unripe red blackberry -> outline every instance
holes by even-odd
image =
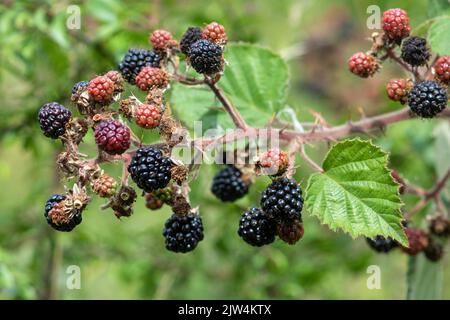
[[[140,104],[136,109],[134,113],[134,117],[136,124],[143,128],[148,129],[153,129],[159,126],[161,118],[161,111],[159,107],[155,105],[151,104]]]
[[[259,247],[274,242],[276,234],[276,222],[260,209],[258,208],[251,208],[249,211],[245,212],[241,217],[239,225],[238,234],[244,241],[253,246]]]
[[[115,87],[114,82],[106,76],[98,76],[89,82],[88,89],[87,89],[90,97],[94,101],[102,103],[107,103],[112,100]]]
[[[350,57],[348,61],[348,67],[351,72],[359,77],[366,78],[374,75],[377,70],[379,69],[379,65],[375,58],[371,55],[366,54],[362,52],[357,52]]]
[[[149,67],[143,67],[139,73],[136,77],[136,86],[143,91],[147,91],[156,88],[166,88],[168,84],[169,80],[168,73],[163,70],[159,68]]]
[[[430,51],[428,47],[426,39],[419,37],[412,36],[404,40],[402,44],[401,53],[401,58],[406,62],[412,66],[418,66],[425,65],[428,61],[430,57]]]
[[[443,56],[438,59],[434,65],[435,77],[436,79],[446,85],[450,84],[450,56]]]
[[[381,253],[387,253],[391,251],[393,249],[399,246],[399,243],[395,240],[389,237],[386,238],[386,237],[379,235],[372,239],[370,238],[366,238],[366,240],[369,246],[374,250]]]
[[[286,152],[278,149],[271,149],[266,151],[261,155],[259,160],[258,165],[261,169],[262,173],[268,175],[280,175],[284,173],[288,168],[289,162],[288,156]]]
[[[386,87],[387,94],[390,99],[394,101],[397,101],[403,104],[407,102],[408,95],[413,86],[413,82],[409,80],[405,79],[390,79]]]
[[[444,249],[442,244],[438,242],[429,240],[431,241],[430,242],[426,248],[425,247],[424,253],[427,259],[433,262],[436,262],[442,259],[444,253]]]
[[[417,115],[423,118],[432,118],[434,117],[445,109],[447,105],[447,91],[440,85],[436,82],[431,80],[427,80],[418,83],[413,87],[408,96],[408,105],[413,112]]]
[[[223,26],[216,22],[212,22],[203,28],[202,33],[202,38],[210,41],[218,45],[222,46],[226,44],[228,39],[226,34],[225,29]]]
[[[294,179],[282,178],[272,182],[262,194],[261,203],[262,210],[272,218],[278,221],[301,220],[301,213],[303,205],[302,191]]]
[[[99,148],[107,153],[112,155],[124,153],[130,146],[130,131],[128,127],[120,122],[112,119],[103,120],[95,126],[94,134],[96,143]]]
[[[198,27],[189,27],[183,35],[180,42],[180,51],[186,55],[189,53],[191,45],[202,38],[202,29]]]
[[[124,79],[119,71],[111,70],[112,71],[108,71],[104,76],[108,78],[113,81],[114,85],[114,93],[118,93],[123,92],[124,88]]]
[[[408,239],[409,245],[409,247],[407,247],[401,246],[401,250],[410,255],[416,255],[421,252],[425,250],[425,249],[429,244],[429,238],[426,232],[423,230],[410,227],[406,227],[408,228],[405,228],[405,232]]]
[[[132,180],[136,183],[138,187],[146,192],[149,192],[166,187],[171,178],[171,162],[169,158],[162,155],[161,150],[151,147],[142,147],[137,150],[128,168],[128,172],[130,173]]]
[[[58,231],[63,231],[68,232],[74,229],[82,221],[81,210],[74,210],[68,214],[66,211],[64,202],[67,196],[57,194],[51,196],[47,201],[45,205],[44,215],[48,224],[53,228]]]
[[[449,237],[450,235],[450,220],[440,215],[431,220],[429,224],[429,231],[434,235],[442,237]]]
[[[44,105],[40,108],[38,116],[38,120],[42,131],[45,136],[54,139],[58,138],[65,133],[66,129],[66,125],[71,119],[72,115],[70,111],[66,108],[60,104],[56,102],[52,102]]]
[[[154,50],[130,48],[120,63],[118,68],[125,80],[131,84],[135,84],[135,77],[138,75],[142,68],[147,66],[154,67],[160,67],[162,56]]]
[[[170,32],[162,29],[158,29],[154,31],[150,35],[149,39],[151,44],[155,50],[164,50],[168,48],[175,43],[173,38]]]
[[[194,250],[197,246],[198,242],[202,241],[204,236],[203,233],[203,226],[202,221],[199,215],[192,213],[184,215],[173,214],[166,222],[163,234],[165,238],[166,249],[178,253],[186,253]]]
[[[249,186],[249,182],[243,180],[242,176],[242,172],[234,166],[228,166],[220,171],[214,176],[211,188],[211,192],[219,199],[223,201],[234,201],[243,197],[248,193]]]
[[[400,43],[402,39],[408,37],[410,33],[411,29],[410,27],[408,14],[404,10],[397,8],[393,9],[389,9],[383,13],[383,23],[382,27],[384,31],[387,38],[398,43]]]
[[[291,245],[295,244],[297,242],[303,237],[304,233],[304,228],[302,222],[298,220],[294,220],[290,221],[291,220],[287,221],[283,221],[277,224],[277,234],[281,240]]]
[[[117,186],[117,183],[114,178],[111,177],[105,174],[103,174],[92,183],[92,189],[94,193],[95,193],[101,197],[107,198],[111,197],[115,194]]]
[[[217,73],[223,70],[223,66],[224,62],[222,55],[222,51],[221,47],[205,39],[201,39],[193,43],[190,48],[188,55],[190,64],[198,73],[210,75]]]

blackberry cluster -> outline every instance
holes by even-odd
[[[417,83],[410,92],[408,96],[408,104],[412,111],[419,116],[425,118],[433,118],[439,113],[444,110],[447,105],[447,91],[436,82],[431,80],[427,80]]]
[[[52,139],[56,139],[65,133],[65,126],[70,120],[72,116],[71,112],[66,108],[62,105],[56,102],[52,102],[46,104],[39,109],[38,119],[41,129],[44,135]]]
[[[372,239],[370,238],[366,238],[366,240],[369,246],[374,250],[381,253],[387,253],[393,249],[399,246],[399,243],[395,240],[389,237],[384,237],[380,235],[379,235]]]
[[[229,166],[217,173],[213,179],[211,191],[216,197],[223,201],[234,201],[243,197],[248,193],[249,185],[242,178],[242,174],[240,170],[233,166]]]
[[[128,51],[120,63],[119,62],[118,68],[125,80],[131,84],[135,84],[135,79],[143,67],[160,67],[160,63],[162,59],[161,55],[155,51],[151,50],[131,48]]]
[[[412,66],[420,66],[426,64],[430,57],[430,52],[427,43],[426,39],[418,37],[409,37],[403,41],[401,51],[401,58],[406,62]]]
[[[202,37],[202,29],[198,27],[189,27],[184,34],[181,39],[180,44],[180,48],[181,52],[188,56],[190,49],[190,48],[193,43],[201,39]]]
[[[81,211],[78,209],[68,221],[68,223],[62,224],[58,224],[54,223],[51,217],[51,211],[67,197],[59,194],[55,194],[50,197],[47,201],[45,205],[44,216],[46,219],[48,224],[57,231],[61,231],[68,232],[72,230],[79,224],[82,222],[82,218]]]
[[[193,43],[190,48],[188,54],[189,60],[191,65],[198,73],[210,75],[222,71],[223,67],[223,62],[222,51],[221,47],[205,39],[201,39]]]
[[[166,187],[171,178],[171,163],[169,158],[162,155],[161,151],[158,149],[150,147],[145,147],[138,149],[129,166],[128,171],[131,175],[133,181],[136,183],[138,187],[146,192],[149,192]]]
[[[165,240],[166,248],[171,251],[179,253],[186,253],[195,249],[197,245],[203,238],[203,225],[200,216],[192,213],[181,215],[174,214],[166,221],[163,233]]]
[[[282,178],[281,179],[273,181],[262,194],[261,203],[262,210],[268,214],[272,218],[278,221],[295,220],[301,220],[301,213],[303,205],[302,191],[294,179]]]
[[[258,208],[251,208],[250,210],[244,213],[241,217],[239,225],[238,234],[244,241],[253,246],[259,247],[274,242],[277,230],[276,226],[277,226],[276,222],[265,213],[265,212]]]

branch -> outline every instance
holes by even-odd
[[[222,104],[226,112],[229,114],[233,121],[236,127],[243,129],[247,129],[247,125],[245,121],[238,111],[233,105],[225,96],[222,91],[218,88],[214,82],[205,79],[205,82],[210,88],[218,99]]]
[[[342,125],[324,129],[319,131],[300,133],[293,131],[286,131],[280,132],[281,138],[289,140],[299,137],[305,142],[323,140],[331,140],[331,141],[343,138],[355,133],[366,133],[375,129],[381,129],[390,124],[416,118],[416,117],[407,106],[401,110],[387,113],[372,117],[365,118],[356,122],[350,122]],[[450,116],[450,109],[446,109],[437,116],[449,118]]]
[[[447,182],[450,178],[450,168],[449,168],[446,173],[436,184],[430,191],[426,193],[425,197],[427,200],[431,199],[436,198],[445,186]]]

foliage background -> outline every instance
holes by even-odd
[[[309,109],[318,110],[334,124],[360,117],[360,110],[369,115],[401,108],[385,98],[384,85],[389,78],[401,75],[402,71],[392,64],[386,64],[382,73],[373,79],[361,81],[347,72],[346,61],[349,54],[369,47],[366,8],[375,1],[295,1],[291,0],[269,1],[176,1],[102,0],[80,1],[4,1],[0,2],[0,91],[3,97],[0,112],[0,260],[0,299],[60,298],[65,299],[165,299],[169,298],[190,299],[201,298],[224,299],[240,298],[335,299],[404,299],[406,290],[407,257],[397,252],[388,255],[375,255],[366,245],[364,239],[353,241],[346,235],[331,232],[304,213],[305,238],[293,248],[277,241],[273,246],[257,249],[245,245],[236,233],[239,214],[257,201],[268,180],[261,177],[253,187],[250,196],[233,204],[220,204],[208,191],[211,178],[218,168],[210,165],[202,167],[199,178],[192,185],[191,201],[200,207],[206,230],[206,238],[192,254],[176,255],[165,250],[161,227],[171,211],[166,209],[150,213],[139,200],[133,217],[119,222],[111,212],[99,210],[102,200],[95,199],[84,215],[82,224],[69,234],[54,233],[43,220],[43,205],[49,194],[64,191],[52,165],[60,145],[41,136],[36,119],[37,108],[49,101],[57,101],[67,105],[72,85],[79,80],[90,78],[114,67],[129,47],[147,47],[147,34],[158,27],[166,28],[179,38],[189,25],[201,25],[215,19],[225,26],[231,40],[258,43],[288,57],[291,78],[288,103],[302,121],[312,120]],[[431,186],[437,175],[448,167],[450,127],[447,121],[428,121],[417,120],[394,125],[374,140],[391,153],[391,165],[412,182],[425,187]],[[450,13],[448,2],[444,0],[418,1],[377,1],[382,10],[393,7],[401,7],[408,10],[413,28],[432,17]],[[82,273],[82,290],[66,290],[66,268],[70,265],[79,265]],[[81,5],[82,29],[70,31],[66,29],[67,7],[72,4]],[[382,290],[367,290],[367,266],[377,264],[382,269]],[[449,268],[443,273],[442,298],[450,298]],[[305,185],[310,169],[301,162],[296,177]],[[328,146],[320,142],[313,150],[315,159],[321,160]],[[108,164],[105,168],[111,175],[120,176],[120,168]],[[92,136],[88,136],[85,153],[94,154]],[[406,198],[409,207],[414,199]],[[441,296],[423,294],[425,298]],[[441,264],[449,264],[447,256]]]

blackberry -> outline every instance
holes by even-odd
[[[276,229],[276,222],[260,209],[258,208],[251,208],[250,210],[245,212],[241,217],[239,225],[238,234],[244,241],[253,246],[259,247],[274,242],[277,230]]]
[[[261,203],[262,210],[268,214],[272,218],[276,219],[277,221],[296,220],[301,220],[301,213],[303,206],[302,190],[297,184],[295,180],[286,178],[282,178],[273,182],[272,182],[262,194]]]
[[[408,239],[409,245],[408,247],[400,246],[401,250],[409,255],[413,256],[425,250],[428,246],[430,242],[430,239],[428,235],[424,230],[411,227],[405,227],[405,233]]]
[[[213,22],[204,27],[202,31],[202,36],[203,38],[212,42],[219,45],[224,45],[228,42],[227,36],[225,30],[223,26],[216,22]]]
[[[431,220],[429,224],[429,229],[430,233],[439,237],[449,237],[450,235],[450,220],[449,220],[444,217],[440,215]]]
[[[403,41],[401,51],[401,58],[406,62],[412,66],[420,66],[426,64],[430,57],[430,54],[426,39],[418,37],[412,36],[414,37],[410,37]]]
[[[444,249],[442,244],[438,242],[432,241],[430,241],[429,245],[425,248],[424,253],[427,259],[433,262],[436,262],[442,259],[444,253]]]
[[[399,246],[399,243],[395,240],[389,237],[385,237],[380,235],[377,235],[376,237],[372,239],[370,238],[366,238],[366,240],[369,246],[374,250],[381,253],[387,253],[393,249]]]
[[[435,77],[438,80],[444,84],[450,84],[450,56],[443,56],[438,59],[434,65]]]
[[[425,118],[432,118],[445,109],[447,105],[447,91],[436,82],[431,80],[427,80],[416,84],[410,92],[408,96],[408,104],[412,111],[419,116]]]
[[[379,69],[379,64],[375,58],[371,55],[361,52],[357,52],[350,57],[347,62],[349,70],[354,74],[358,76],[363,78],[367,78],[373,76]]]
[[[125,80],[131,84],[135,84],[135,78],[142,68],[147,66],[154,67],[160,67],[160,63],[162,59],[161,55],[155,51],[151,50],[133,48],[128,50],[128,51],[120,63],[119,62],[118,68]]]
[[[140,188],[147,192],[151,192],[157,189],[166,187],[171,178],[171,162],[169,158],[162,155],[161,151],[158,149],[150,147],[144,147],[139,149],[138,149],[129,166],[128,171],[131,175],[132,179],[137,185]]]
[[[58,231],[63,231],[67,232],[73,230],[82,221],[81,210],[77,210],[62,223],[55,223],[51,216],[58,215],[60,211],[63,211],[63,202],[66,198],[64,195],[56,194],[50,197],[47,201],[45,205],[44,216],[46,219],[48,224],[53,228]]]
[[[165,237],[165,245],[168,250],[179,253],[186,253],[195,249],[197,245],[203,238],[203,226],[201,218],[196,214],[191,213],[184,215],[173,214],[165,223],[165,227],[162,235]]]
[[[409,18],[407,12],[399,8],[389,9],[383,13],[383,25],[382,27],[388,39],[392,40],[399,44],[403,38],[409,36],[411,29],[409,22]]]
[[[70,111],[62,105],[56,102],[52,102],[44,105],[40,108],[38,116],[38,120],[42,131],[44,135],[52,139],[56,139],[65,133],[65,128],[66,124],[70,121],[72,115]]]
[[[73,86],[72,91],[71,90],[72,95],[77,94],[78,92],[87,88],[90,82],[82,80],[84,81],[80,81]]]
[[[202,38],[202,29],[198,27],[189,27],[184,34],[181,39],[180,44],[180,48],[181,52],[188,56],[189,52],[189,51],[192,44]]]
[[[240,170],[233,166],[229,166],[224,169],[218,172],[213,179],[211,191],[217,198],[223,201],[234,201],[245,196],[248,192],[249,185],[242,178],[242,174]]]
[[[217,45],[205,39],[201,39],[193,43],[190,48],[188,55],[191,66],[199,73],[208,75],[220,72],[223,68],[223,64],[222,49]]]
[[[95,126],[94,133],[96,143],[99,148],[107,153],[112,155],[121,154],[125,152],[130,146],[130,138],[131,134],[129,128],[125,125],[118,121],[113,119],[106,119],[108,120],[103,120]]]

